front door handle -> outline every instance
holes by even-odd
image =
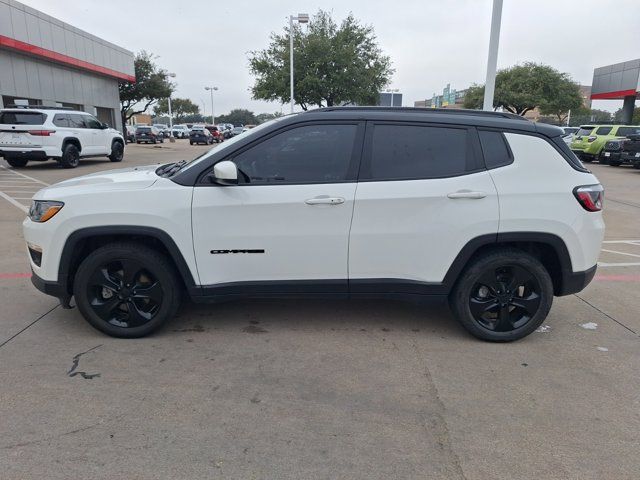
[[[486,193],[481,191],[459,190],[460,191],[449,193],[447,196],[448,198],[453,199],[458,199],[462,198],[471,199],[481,199],[486,197],[487,195]]]
[[[320,204],[337,205],[345,203],[345,199],[341,197],[330,197],[326,195],[321,195],[323,196],[318,196],[307,200],[304,202],[308,205],[318,205]]]

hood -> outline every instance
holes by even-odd
[[[40,199],[68,194],[79,193],[85,193],[88,191],[103,191],[132,190],[148,188],[152,185],[160,178],[154,172],[160,165],[150,165],[99,172],[70,179],[52,185],[38,192],[33,199]]]

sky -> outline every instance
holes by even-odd
[[[136,1],[126,0],[21,0],[28,5],[134,52],[145,50],[156,55],[159,66],[176,74],[176,97],[188,97],[211,115],[211,98],[204,86],[217,86],[213,99],[215,115],[227,113],[233,108],[246,108],[256,113],[282,111],[286,113],[290,107],[278,103],[252,100],[250,91],[253,81],[248,69],[247,52],[266,48],[271,32],[282,32],[291,14],[316,12],[321,8],[332,13],[334,19],[339,22],[351,12],[361,23],[373,26],[381,49],[390,57],[395,70],[390,87],[401,89],[404,106],[413,106],[414,101],[430,98],[450,83],[452,88],[461,90],[473,83],[485,83],[492,0],[340,0],[307,1],[275,0],[252,1],[170,0]],[[567,73],[577,82],[590,86],[594,67],[640,58],[640,0],[618,0],[609,6],[600,0],[504,0],[498,60],[498,69],[529,61],[541,62]],[[621,106],[621,101],[600,101],[593,102],[593,107],[614,111]]]

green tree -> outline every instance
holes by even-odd
[[[634,110],[631,124],[634,125],[640,125],[640,107],[635,107]],[[614,119],[615,123],[619,124],[623,123],[622,116],[622,109],[618,109],[614,114]]]
[[[172,98],[171,101],[172,113],[175,123],[184,123],[187,115],[192,115],[199,114],[199,106],[190,100],[185,98]],[[159,100],[154,109],[154,113],[158,116],[168,114],[168,102],[167,97]]]
[[[135,75],[136,79],[135,82],[121,82],[119,85],[119,90],[123,128],[127,121],[134,115],[146,112],[148,108],[158,101],[159,99],[169,97],[174,90],[175,86],[169,81],[169,77],[167,71],[158,67],[155,62],[155,57],[151,54],[142,50],[136,56],[134,60]]]
[[[321,10],[313,17],[306,32],[299,26],[294,26],[294,101],[305,110],[312,105],[320,107],[352,103],[364,105],[377,103],[380,90],[388,84],[393,71],[389,57],[384,55],[377,42],[373,27],[361,25],[351,14],[338,26],[329,13]],[[272,33],[269,46],[264,50],[249,52],[250,71],[257,78],[252,89],[253,99],[290,103],[289,29],[285,27],[284,34]]]
[[[246,109],[234,109],[228,114],[224,115],[220,115],[215,118],[218,123],[230,123],[237,126],[240,125],[256,124],[259,123],[254,113]]]
[[[580,109],[582,101],[578,85],[572,81],[568,75],[546,65],[528,62],[523,64],[500,70],[497,74],[493,105],[494,109],[500,107],[509,112],[520,115],[524,115],[538,106],[543,114],[556,116],[561,123],[569,109]],[[464,102],[465,108],[482,108],[484,95],[484,86],[475,84],[466,91]]]
[[[283,116],[284,115],[280,112],[276,112],[274,113],[262,113],[255,116],[256,121],[259,125],[260,124],[273,119],[278,118]]]

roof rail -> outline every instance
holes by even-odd
[[[313,110],[309,110],[306,112],[331,111],[349,110],[376,111],[389,111],[407,113],[427,113],[442,114],[465,115],[499,117],[516,120],[529,121],[529,120],[519,115],[507,112],[501,112],[465,109],[430,108],[422,107],[396,107],[374,106],[339,106],[337,107],[325,107]]]
[[[25,109],[29,109],[50,110],[74,110],[73,108],[69,107],[41,106],[43,105],[22,105],[10,104],[6,106],[3,108]]]

